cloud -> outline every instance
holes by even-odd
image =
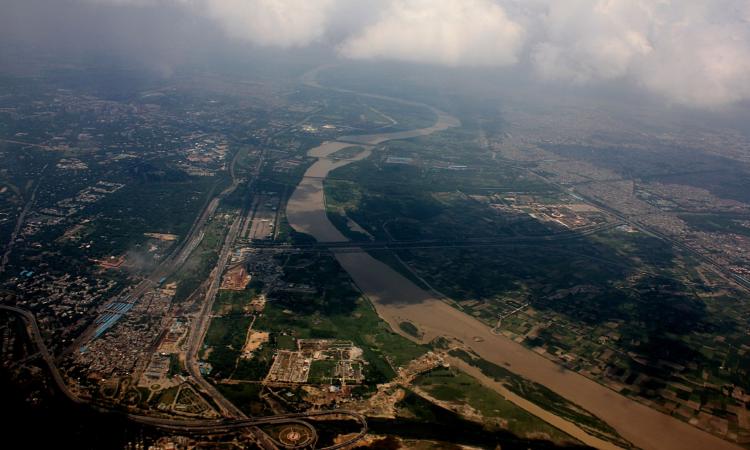
[[[376,2],[358,2],[350,0],[171,0],[198,5],[231,36],[263,46],[300,47],[324,40],[332,28],[337,30],[334,45],[342,56],[355,59],[386,59],[451,66],[511,66],[521,62],[520,70],[530,69],[540,80],[551,80],[583,85],[590,83],[606,83],[636,86],[674,102],[701,107],[711,107],[750,99],[750,5],[747,0],[386,0]],[[150,0],[109,0],[119,2],[146,2]]]
[[[347,57],[359,59],[391,59],[454,66],[502,66],[516,63],[522,40],[523,31],[520,25],[511,20],[500,5],[489,0],[394,0],[384,9],[378,19],[362,31],[343,42],[340,47],[341,54]]]
[[[546,13],[542,16],[540,41],[532,48],[530,57],[539,76],[546,79],[559,79],[582,83],[597,79],[611,79],[626,75],[635,59],[649,54],[653,49],[646,33],[649,26],[648,13],[636,0],[614,1],[569,0],[565,2],[552,2],[548,4]]]
[[[750,99],[750,7],[745,0],[590,0],[546,1],[546,10],[538,26],[538,33],[529,53],[533,68],[542,79],[568,81],[579,84],[612,80],[628,81],[676,102],[696,106],[714,106]]]
[[[750,19],[747,6],[744,18],[732,14],[741,10],[732,8],[732,2],[716,1],[713,5],[701,4],[682,12],[676,20],[661,24],[653,39],[655,50],[649,57],[636,63],[633,70],[639,82],[650,90],[664,95],[680,103],[702,106],[716,106],[750,99]]]
[[[306,46],[318,40],[324,35],[329,24],[328,20],[336,3],[334,0],[205,0],[202,5],[211,17],[219,22],[230,36],[256,44],[266,46],[275,46],[285,48]]]
[[[712,107],[750,100],[750,1],[746,0],[8,0],[0,19],[0,44],[20,35],[30,42],[53,39],[60,29],[68,33],[62,40],[78,35],[84,49],[100,42],[129,57],[150,53],[169,61],[171,48],[194,47],[196,42],[206,41],[206,49],[222,45],[218,38],[264,47],[301,48],[312,45],[332,48],[345,58],[376,60],[387,59],[456,67],[467,66],[508,67],[540,82],[567,83],[582,86],[593,84],[639,89],[677,103],[700,107]]]
[[[171,6],[187,10],[199,16],[208,18],[218,23],[229,37],[262,46],[288,48],[306,46],[318,40],[325,34],[337,0],[80,0],[92,4],[126,7],[144,7]]]

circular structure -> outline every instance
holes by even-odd
[[[293,424],[282,427],[278,434],[278,441],[288,448],[299,448],[307,446],[313,443],[315,436],[313,432],[308,428],[304,426],[296,424]]]
[[[285,436],[285,440],[293,441],[294,443],[298,442],[301,437],[300,433],[296,431],[291,431]]]

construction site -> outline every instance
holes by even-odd
[[[226,290],[241,291],[245,289],[250,282],[252,277],[247,271],[243,264],[238,264],[228,269],[224,275],[220,289]]]

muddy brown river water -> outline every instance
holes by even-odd
[[[650,450],[736,450],[740,447],[625,397],[606,387],[575,372],[567,370],[523,346],[503,336],[493,334],[488,326],[474,318],[452,307],[416,285],[387,265],[364,252],[351,253],[337,253],[336,258],[375,307],[378,313],[396,332],[400,332],[399,323],[406,320],[416,324],[424,334],[423,341],[428,341],[437,336],[449,336],[461,340],[482,358],[506,368],[517,374],[543,385],[602,419],[637,447]],[[357,136],[345,136],[336,141],[330,141],[310,150],[307,155],[319,158],[307,171],[288,202],[286,212],[289,223],[296,231],[309,234],[320,242],[342,242],[347,240],[326,217],[323,181],[332,170],[371,155],[374,146],[388,140],[405,139],[426,135],[461,125],[457,119],[433,108],[438,118],[432,127],[408,131]],[[354,144],[363,146],[364,150],[353,158],[339,161],[329,158],[335,152]],[[612,446],[595,438],[576,435],[586,444],[601,448]],[[569,423],[557,417],[558,428],[572,430]],[[555,416],[543,419],[555,425]]]

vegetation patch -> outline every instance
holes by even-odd
[[[504,428],[520,436],[535,436],[546,435],[550,440],[561,443],[572,441],[571,437],[508,401],[494,391],[481,385],[478,381],[466,374],[457,370],[448,368],[438,368],[421,376],[415,381],[415,385],[424,389],[431,395],[440,400],[468,405],[481,414],[488,427]]]
[[[399,328],[406,333],[416,338],[420,338],[424,335],[417,326],[412,323],[407,321],[399,322]]]
[[[548,388],[517,375],[502,367],[459,349],[449,351],[452,356],[457,357],[478,368],[487,376],[507,386],[509,390],[551,412],[582,427],[590,433],[603,439],[611,441],[627,447],[629,444],[610,426],[595,416],[568,401]]]

